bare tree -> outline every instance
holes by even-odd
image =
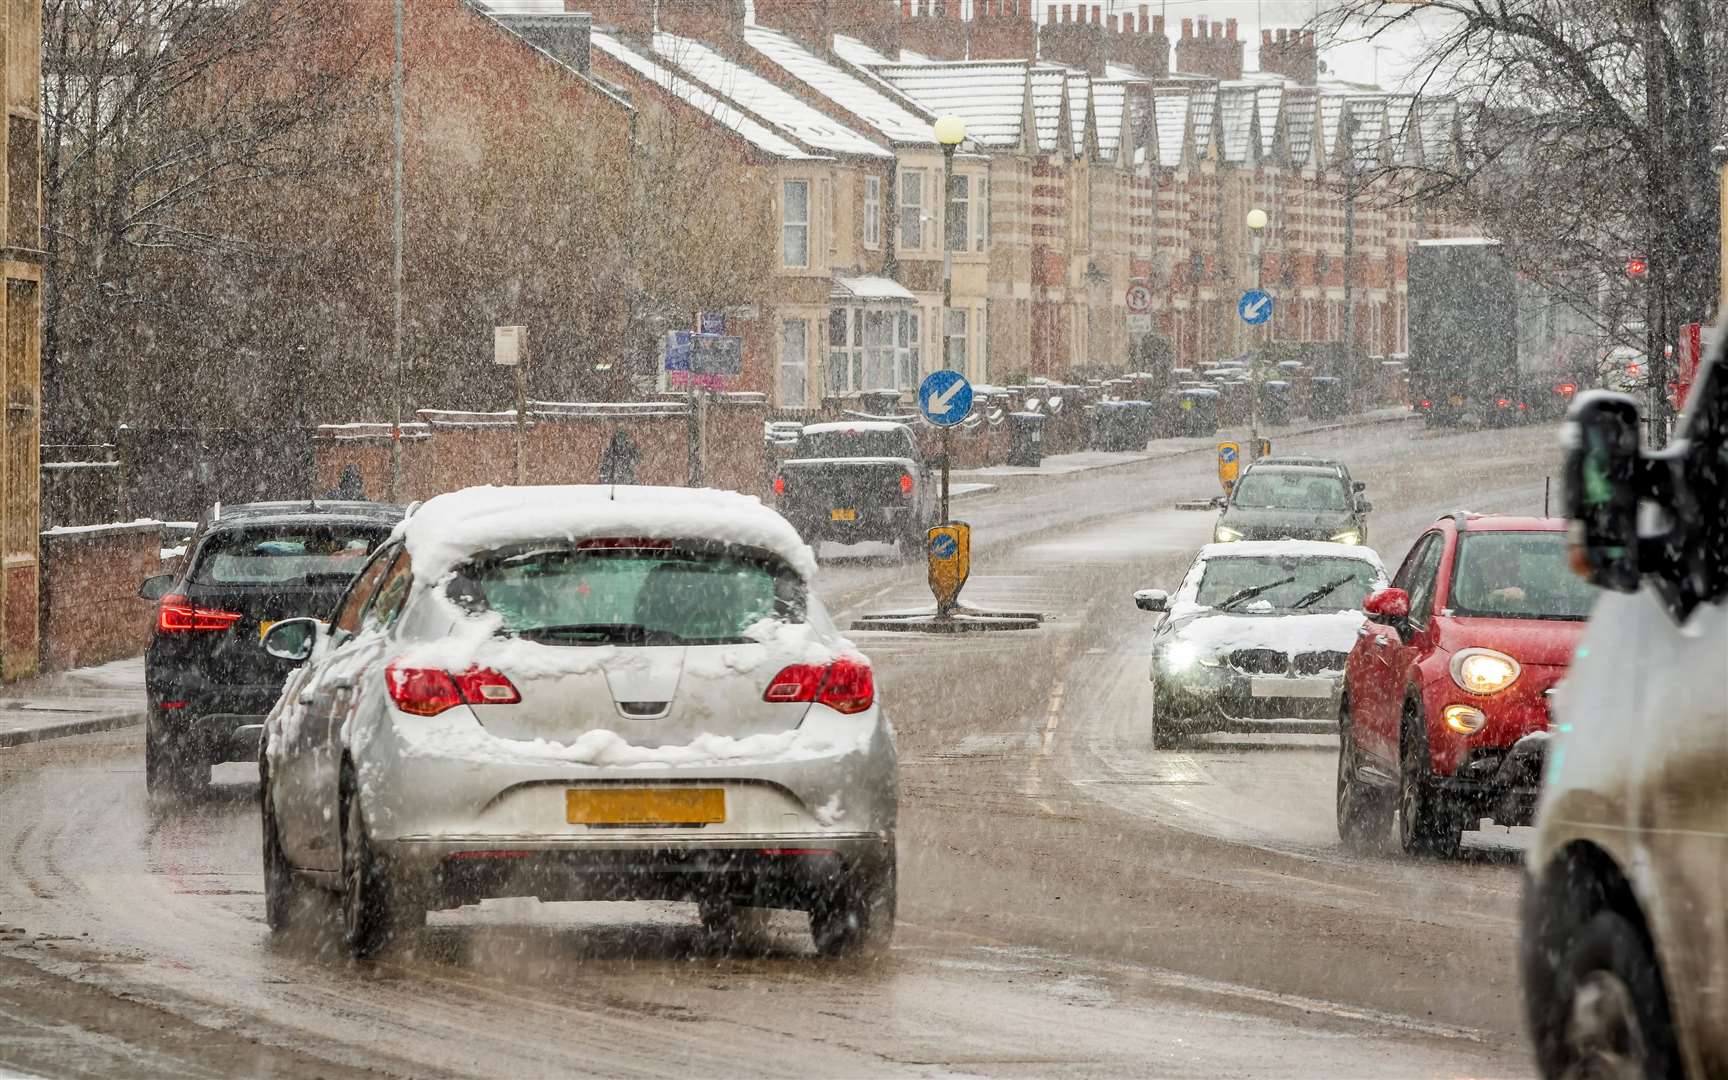
[[[1426,49],[1417,66],[1425,89],[1443,85],[1467,102],[1462,160],[1395,166],[1409,198],[1453,197],[1511,244],[1522,270],[1605,317],[1610,341],[1643,331],[1653,365],[1681,322],[1707,318],[1713,310],[1719,263],[1715,147],[1728,123],[1728,10],[1710,0],[1432,0],[1420,6],[1386,0],[1356,0],[1320,18],[1335,33],[1375,39],[1420,21]],[[1634,256],[1648,262],[1647,281],[1628,281],[1625,267]]]
[[[258,295],[261,285],[306,254],[280,222],[256,213],[262,199],[316,179],[339,164],[316,130],[343,106],[359,44],[322,35],[332,6],[320,0],[43,0],[45,295],[43,351],[45,382],[57,428],[103,427],[124,417],[122,401],[151,412],[174,403],[198,412],[183,396],[246,374],[246,358],[295,347],[280,339],[286,326],[252,311],[238,318],[234,301]],[[215,384],[198,381],[214,363],[221,377]]]

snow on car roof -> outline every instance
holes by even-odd
[[[802,433],[811,434],[867,432],[889,432],[907,429],[907,424],[890,421],[841,421],[807,425],[802,428]]]
[[[620,485],[514,486],[479,486],[441,495],[428,500],[398,529],[415,564],[416,577],[435,581],[476,553],[534,540],[624,537],[683,540],[708,539],[766,551],[781,558],[808,582],[817,570],[814,553],[785,519],[755,497],[720,490]]]
[[[1208,544],[1202,547],[1198,557],[1203,560],[1227,557],[1257,558],[1316,557],[1347,558],[1367,562],[1383,570],[1383,564],[1377,552],[1367,547],[1320,541],[1279,540],[1275,541],[1242,541]]]

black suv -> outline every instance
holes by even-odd
[[[141,585],[140,596],[158,601],[156,625],[146,656],[147,723],[146,774],[149,791],[192,795],[206,786],[214,763],[255,759],[262,722],[295,664],[269,656],[259,644],[263,633],[276,621],[299,616],[327,617],[371,552],[386,539],[403,516],[402,508],[366,502],[272,502],[215,507],[201,526],[181,575],[153,576]]]
[[[1339,462],[1316,458],[1266,458],[1253,462],[1236,481],[1224,502],[1214,533],[1214,541],[1299,539],[1354,544],[1367,543],[1367,516],[1372,508],[1363,493],[1365,484],[1352,480],[1347,469]]]

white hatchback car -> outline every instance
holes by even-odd
[[[605,486],[472,489],[432,498],[407,519],[358,576],[329,627],[309,618],[275,623],[263,640],[272,655],[304,661],[266,721],[260,764],[266,911],[273,931],[289,925],[298,891],[311,884],[341,892],[347,948],[364,957],[433,910],[499,897],[694,900],[709,931],[727,933],[740,906],[807,910],[820,953],[885,948],[893,933],[896,887],[897,764],[891,727],[876,694],[872,668],[838,632],[810,588],[816,561],[788,522],[753,498],[708,490]]]

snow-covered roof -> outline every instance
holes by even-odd
[[[1387,151],[1394,164],[1413,164],[1414,143],[1411,121],[1415,99],[1414,95],[1404,94],[1389,95],[1386,100],[1387,120]]]
[[[1123,140],[1125,125],[1130,114],[1127,101],[1127,87],[1125,83],[1099,80],[1093,80],[1092,85],[1093,105],[1096,118],[1100,154],[1107,159],[1115,160]]]
[[[846,277],[836,275],[833,279],[833,286],[829,299],[852,299],[868,301],[879,301],[883,300],[917,302],[917,297],[898,282],[888,278],[877,276]]]
[[[683,70],[693,79],[804,144],[833,153],[878,157],[891,157],[891,151],[833,119],[753,71],[728,59],[703,42],[662,32],[653,35],[653,49],[662,60]]]
[[[1196,158],[1204,156],[1210,149],[1216,115],[1218,85],[1214,82],[1197,83],[1192,92],[1191,116],[1192,120],[1192,147]]]
[[[1371,168],[1379,164],[1385,152],[1386,124],[1386,103],[1383,97],[1361,97],[1350,99],[1347,104],[1351,125],[1350,139],[1354,165],[1360,169]]]
[[[508,487],[482,486],[434,496],[398,527],[421,580],[437,580],[479,552],[538,540],[619,537],[680,540],[707,539],[763,550],[778,556],[808,581],[817,574],[814,554],[785,519],[753,497],[719,490],[637,486],[576,485]]]
[[[1442,163],[1449,159],[1453,124],[1457,117],[1457,102],[1449,99],[1423,99],[1418,106],[1418,126],[1423,162],[1430,165]]]
[[[824,60],[784,33],[760,27],[747,27],[744,32],[746,43],[789,75],[875,128],[883,137],[900,144],[934,145],[933,120],[901,101],[882,84],[870,76],[852,73]]]
[[[1063,139],[1072,137],[1072,133],[1065,135],[1062,130],[1062,118],[1068,91],[1068,80],[1066,68],[1043,66],[1028,70],[1038,150],[1046,152],[1054,152],[1062,149]]]
[[[1173,168],[1181,165],[1191,100],[1187,91],[1172,89],[1159,89],[1154,95],[1154,117],[1158,162],[1162,167]]]
[[[1029,65],[1017,61],[942,64],[890,65],[877,68],[877,74],[935,115],[953,114],[965,121],[968,139],[984,146],[1000,149],[1016,149],[1021,143],[1022,114]],[[1055,105],[1059,110],[1062,81],[1061,68],[1047,70],[1054,79]],[[1048,118],[1049,145],[1054,144],[1057,116],[1054,112]],[[1042,130],[1046,123],[1041,116],[1039,125]]]
[[[1307,165],[1314,159],[1316,116],[1318,104],[1315,94],[1305,92],[1287,95],[1285,109],[1288,151],[1292,164]]]
[[[1284,89],[1281,84],[1274,86],[1260,86],[1256,92],[1256,107],[1258,118],[1261,156],[1271,157],[1276,147],[1276,135],[1279,116],[1284,97]]]
[[[1323,162],[1331,162],[1336,152],[1345,102],[1345,98],[1329,95],[1322,95],[1319,102],[1318,147],[1317,159]]]
[[[860,421],[831,422],[806,425],[801,428],[801,432],[807,434],[851,433],[863,432],[884,433],[906,430],[909,425],[891,421]]]
[[[1091,83],[1088,74],[1083,70],[1069,69],[1067,73],[1067,88],[1073,152],[1078,156],[1086,151],[1086,121],[1091,94]]]
[[[825,160],[825,155],[812,153],[775,133],[731,104],[712,94],[606,33],[594,32],[591,36],[592,47],[607,57],[625,66],[744,139],[757,149],[777,157],[799,160]]]
[[[1257,88],[1251,85],[1227,84],[1220,87],[1218,103],[1218,121],[1223,159],[1231,164],[1242,164],[1250,160],[1250,145],[1254,129],[1254,116]]]
[[[850,63],[865,67],[883,66],[893,64],[896,60],[876,50],[857,39],[846,35],[836,34],[833,39],[834,54]]]

